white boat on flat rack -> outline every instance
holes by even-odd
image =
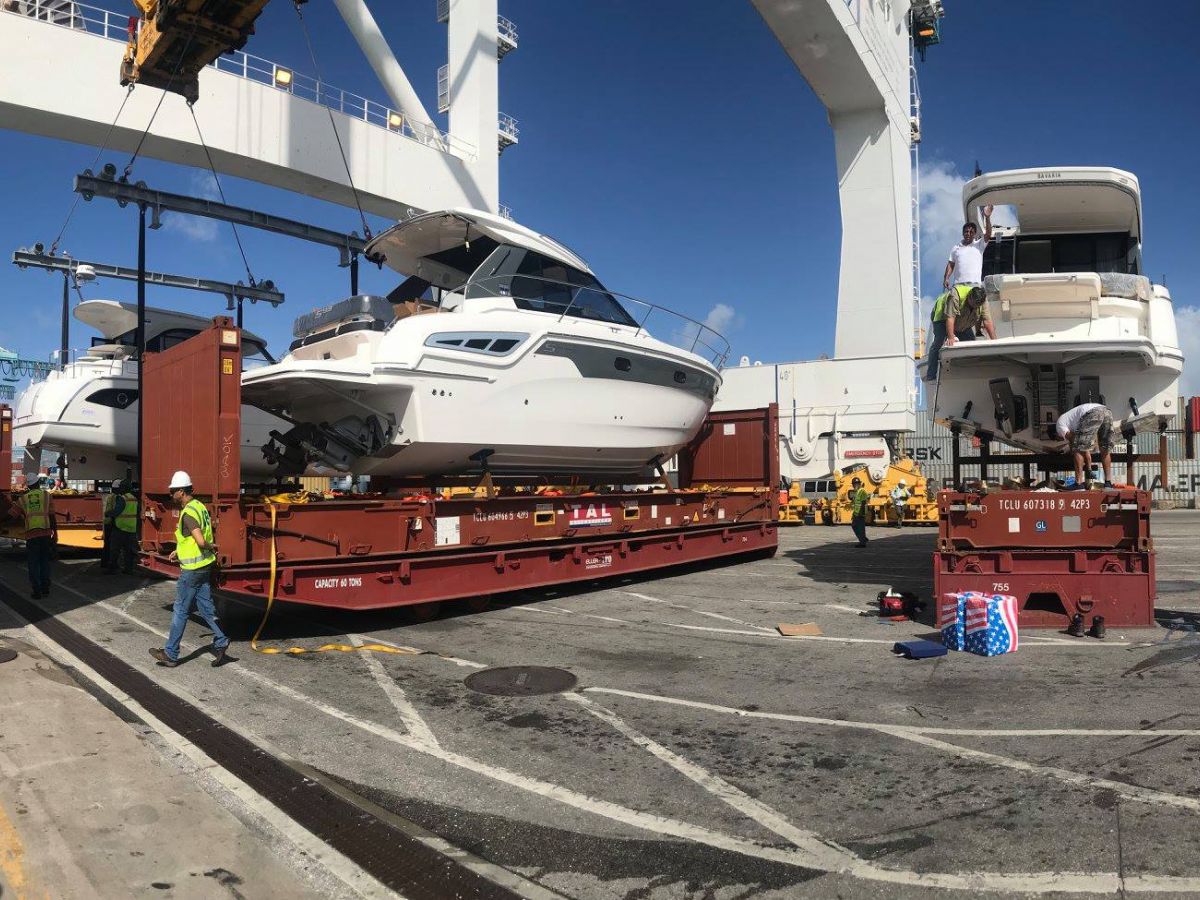
[[[962,341],[942,349],[933,415],[942,424],[1035,452],[1059,452],[1064,447],[1053,427],[1060,414],[1082,402],[1106,403],[1122,435],[1164,429],[1177,411],[1177,385],[1183,364],[1170,294],[1164,286],[1151,283],[1142,271],[1142,209],[1137,177],[1113,168],[1070,167],[1005,171],[978,176],[964,186],[966,221],[978,221],[979,208],[989,204],[1014,208],[1018,227],[988,245],[984,261],[984,283],[997,340]]]
[[[46,379],[33,383],[18,399],[14,415],[13,446],[24,449],[26,472],[37,471],[43,450],[63,456],[72,480],[113,480],[123,477],[137,455],[138,365],[136,350],[137,305],[110,300],[86,300],[75,306],[74,318],[100,332],[89,349],[62,369],[51,371]],[[146,315],[146,346],[149,351],[162,351],[210,327],[211,319],[147,306]],[[271,431],[287,424],[254,407],[243,407],[241,453],[243,473],[265,475],[273,469],[265,463],[260,447]],[[270,360],[261,339],[247,332],[243,342],[245,357]]]
[[[558,242],[493,214],[464,209],[428,213],[396,225],[370,242],[367,255],[410,277],[387,297],[355,297],[298,319],[290,352],[277,364],[245,373],[242,399],[288,418],[295,427],[274,437],[264,452],[286,474],[311,465],[336,471],[392,477],[469,474],[488,470],[495,474],[628,476],[643,473],[674,455],[699,430],[720,384],[719,368],[729,349],[724,339],[699,323],[605,289],[579,257]],[[646,325],[667,329],[686,350],[651,336]]]

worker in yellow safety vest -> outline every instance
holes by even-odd
[[[863,487],[860,479],[856,477],[851,480],[851,525],[858,542],[857,547],[866,547],[868,542],[866,534],[866,515],[867,507],[871,494]]]
[[[983,208],[985,230],[983,236],[978,236],[978,227],[973,221],[963,224],[961,242],[951,248],[943,279],[943,292],[935,302],[931,317],[932,335],[924,380],[935,381],[938,377],[940,353],[943,346],[952,346],[960,340],[974,340],[977,330],[985,330],[991,339],[995,339],[995,331],[990,319],[983,282],[984,255],[988,244],[992,238],[992,205]]]
[[[123,574],[132,574],[138,553],[138,543],[137,532],[139,524],[138,498],[133,492],[128,479],[115,483],[108,514],[112,526],[111,547],[108,563],[109,569],[116,569],[119,565]]]
[[[175,532],[176,545],[169,558],[180,565],[172,622],[166,646],[149,650],[160,666],[175,667],[179,661],[180,645],[187,621],[194,607],[213,633],[212,650],[214,659],[211,665],[217,667],[225,661],[229,640],[219,626],[212,597],[211,576],[217,556],[211,517],[204,504],[194,498],[190,475],[183,471],[176,471],[168,487],[173,500],[181,509]]]
[[[24,537],[26,548],[27,564],[32,596],[35,600],[49,594],[51,583],[51,559],[57,535],[49,491],[43,486],[41,476],[35,475],[26,481],[28,489],[19,500],[24,519]]]
[[[107,571],[115,568],[114,560],[115,540],[113,535],[115,528],[113,521],[113,509],[116,496],[116,483],[114,483],[112,492],[103,495],[102,505],[103,539],[100,566],[102,570]]]

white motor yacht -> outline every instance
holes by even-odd
[[[997,338],[958,342],[942,349],[933,415],[942,424],[1033,452],[1060,452],[1064,445],[1053,427],[1061,413],[1083,402],[1104,403],[1112,410],[1115,428],[1127,439],[1137,432],[1163,430],[1177,411],[1177,385],[1183,365],[1170,293],[1143,274],[1141,246],[1143,225],[1139,183],[1133,174],[1113,168],[1071,167],[1015,170],[983,174],[966,183],[963,193],[966,221],[979,221],[979,209],[987,204],[1013,209],[1018,225],[990,243],[984,255],[984,287]]]
[[[74,308],[74,318],[100,332],[89,349],[62,369],[51,371],[47,378],[33,383],[18,399],[14,415],[13,446],[25,450],[25,470],[35,471],[44,450],[63,455],[71,480],[114,480],[123,476],[137,455],[138,363],[136,356],[137,305],[109,300],[85,300]],[[211,326],[211,319],[158,308],[146,307],[146,344],[148,351],[163,351]],[[243,407],[241,451],[242,473],[265,475],[274,470],[264,459],[260,448],[273,429],[288,426],[277,418],[253,407]],[[271,363],[262,340],[247,332],[243,343],[245,356]]]
[[[355,297],[298,319],[290,352],[279,363],[245,373],[242,399],[288,418],[295,426],[263,448],[284,474],[317,465],[331,471],[395,477],[491,473],[507,475],[638,475],[671,458],[699,430],[720,384],[719,366],[729,351],[725,340],[699,323],[605,289],[582,259],[558,242],[499,216],[465,208],[423,214],[390,228],[367,245],[368,256],[409,277],[387,297]],[[654,337],[647,328],[658,328],[682,347]]]

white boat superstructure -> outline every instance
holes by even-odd
[[[74,318],[100,332],[89,349],[62,369],[51,371],[46,379],[33,383],[17,400],[13,425],[14,447],[24,448],[26,471],[35,471],[45,450],[63,456],[72,480],[114,480],[124,475],[137,456],[138,365],[136,350],[137,305],[110,300],[86,300],[75,306]],[[211,326],[211,319],[168,310],[146,307],[146,344],[148,351],[163,351]],[[243,473],[265,475],[273,469],[265,463],[260,447],[272,431],[287,424],[254,407],[243,407],[241,455]],[[270,359],[260,338],[248,333],[244,337],[245,355]]]
[[[990,243],[984,257],[984,286],[997,338],[962,341],[942,349],[933,413],[940,423],[1034,452],[1059,452],[1064,446],[1053,427],[1060,414],[1082,402],[1106,403],[1122,435],[1164,429],[1177,411],[1177,385],[1183,365],[1171,298],[1165,286],[1153,284],[1142,272],[1142,211],[1138,180],[1130,173],[1111,168],[1069,167],[1005,171],[977,176],[963,187],[966,221],[979,221],[979,209],[987,204],[1013,209],[1018,225]]]
[[[604,289],[583,260],[558,242],[499,216],[458,208],[425,214],[396,225],[368,244],[368,255],[409,277],[387,297],[354,297],[297,320],[290,352],[280,363],[245,373],[242,399],[287,417],[295,426],[285,434],[276,433],[266,451],[284,473],[315,465],[331,471],[398,477],[479,473],[538,475],[574,474],[610,476],[640,474],[673,456],[699,430],[720,384],[719,366],[729,349],[723,338],[699,323]],[[682,349],[647,332],[651,326],[672,328]]]

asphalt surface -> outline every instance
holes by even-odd
[[[904,661],[890,654],[892,642],[931,633],[929,626],[860,617],[880,590],[890,586],[930,594],[933,529],[871,529],[871,546],[857,549],[848,528],[809,527],[783,530],[779,556],[728,567],[685,570],[662,578],[603,583],[581,591],[522,595],[474,613],[461,606],[427,622],[402,611],[367,616],[285,609],[272,615],[262,646],[315,648],[330,642],[391,644],[404,651],[261,655],[245,644],[257,619],[229,622],[236,661],[215,670],[208,665],[206,630],[197,619],[185,637],[186,665],[157,669],[147,653],[170,623],[171,582],[103,575],[90,559],[63,559],[46,609],[263,745],[480,858],[560,895],[583,898],[903,897],[929,894],[1112,896],[1154,890],[1159,897],[1200,894],[1200,708],[1196,700],[1200,679],[1200,561],[1194,551],[1200,512],[1155,512],[1160,628],[1111,632],[1105,641],[1026,631],[1018,653],[990,660],[958,653],[938,660]],[[509,666],[554,666],[575,675],[575,688],[548,695],[497,696],[470,689],[463,680],[482,669]],[[0,559],[0,581],[24,589],[21,560]],[[774,626],[812,622],[822,636],[784,639]]]

